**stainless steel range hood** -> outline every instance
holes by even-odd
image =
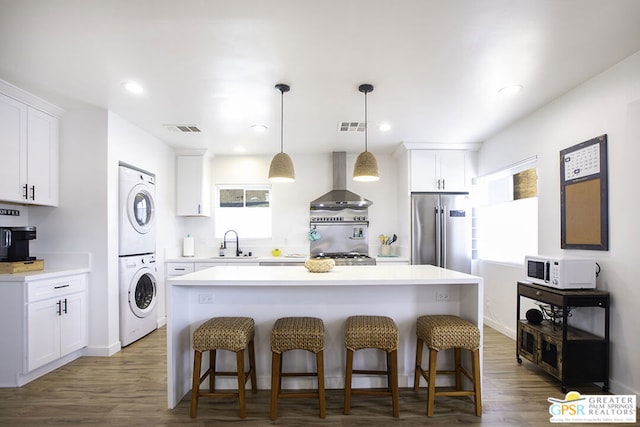
[[[346,189],[346,152],[333,152],[333,189],[310,203],[311,209],[333,209],[356,208],[365,208],[371,206],[372,202]]]

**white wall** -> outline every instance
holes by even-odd
[[[640,298],[640,267],[636,256],[640,253],[640,230],[637,219],[640,203],[637,193],[637,162],[640,157],[640,51],[607,71],[583,84],[486,141],[478,154],[478,173],[482,175],[534,155],[538,155],[539,197],[539,250],[540,254],[595,257],[602,268],[596,287],[611,292],[611,391],[620,394],[640,393],[640,365],[636,356],[640,348],[640,318],[637,314]],[[559,151],[605,133],[608,137],[609,221],[609,251],[560,250],[560,208]],[[485,273],[485,320],[513,333],[515,324],[515,282],[513,272],[504,274],[504,269],[480,263],[479,270]]]
[[[277,247],[285,253],[309,253],[309,244],[307,234],[309,227],[309,202],[332,189],[332,153],[320,155],[292,154],[297,180],[293,183],[276,183],[272,185],[273,238],[269,239],[247,239],[240,236],[240,244],[244,252],[250,251],[259,256],[269,255],[271,249]],[[367,183],[354,182],[351,177],[356,154],[347,154],[347,188],[352,191],[372,201],[373,205],[369,208],[370,226],[370,256],[377,253],[377,235],[382,234],[392,234],[397,231],[397,207],[395,202],[398,183],[396,165],[391,156],[376,154],[381,178],[379,182]],[[215,184],[270,184],[267,177],[271,156],[215,156],[212,160],[212,203],[215,202]],[[189,234],[195,237],[197,255],[207,252],[215,252],[220,243],[220,239],[214,239],[214,216],[210,218],[185,217],[178,219],[178,231],[172,244],[167,249],[177,251],[182,237]]]
[[[104,356],[110,355],[120,350],[119,331],[118,213],[118,162],[123,161],[155,173],[157,181],[156,208],[158,233],[157,248],[164,247],[166,238],[174,235],[174,151],[161,141],[130,124],[115,114],[102,109],[74,110],[65,113],[61,122],[60,160],[60,207],[29,207],[30,224],[38,226],[38,239],[32,243],[33,252],[90,252],[92,261],[89,283],[89,355]],[[158,257],[159,322],[163,323],[166,316],[165,302],[163,257],[161,252]]]
[[[100,354],[110,354],[118,350],[117,337],[114,344],[113,321],[118,317],[117,298],[114,298],[110,289],[117,280],[117,273],[110,270],[107,263],[108,251],[106,244],[110,231],[107,226],[109,214],[107,191],[107,113],[104,109],[69,111],[63,116],[60,127],[59,168],[59,206],[55,208],[43,207],[30,207],[31,224],[37,226],[38,237],[32,244],[33,251],[44,252],[90,252],[92,261],[91,270],[89,277],[89,348]]]

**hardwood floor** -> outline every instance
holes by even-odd
[[[490,328],[485,328],[484,354],[483,417],[473,416],[473,404],[469,397],[437,397],[434,417],[426,418],[426,391],[423,387],[417,395],[407,388],[400,391],[400,419],[391,418],[391,403],[389,398],[359,396],[352,401],[351,415],[342,415],[342,390],[327,390],[327,415],[325,419],[318,418],[318,405],[313,399],[289,399],[280,403],[277,422],[269,421],[269,391],[261,390],[255,395],[247,393],[247,419],[238,419],[237,401],[229,399],[217,400],[201,399],[197,419],[189,418],[189,394],[172,412],[166,408],[166,369],[165,346],[166,332],[164,327],[109,358],[84,357],[18,389],[0,389],[0,425],[23,426],[59,425],[69,426],[98,425],[149,426],[215,425],[220,426],[233,424],[251,426],[275,425],[296,426],[333,425],[358,426],[378,426],[401,425],[406,426],[463,424],[471,426],[549,426],[548,397],[563,398],[558,382],[529,363],[516,364],[514,341]],[[592,386],[573,388],[585,394],[602,394],[600,388]]]

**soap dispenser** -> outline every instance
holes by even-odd
[[[224,257],[225,255],[225,250],[224,243],[221,243],[220,246],[219,251],[219,255],[220,257]]]

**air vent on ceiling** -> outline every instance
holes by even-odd
[[[363,122],[356,122],[340,121],[342,122],[338,122],[338,131],[341,132],[363,132],[365,128],[365,123]]]
[[[197,133],[202,131],[195,125],[189,124],[188,124],[165,124],[163,126],[172,132],[191,133]]]

